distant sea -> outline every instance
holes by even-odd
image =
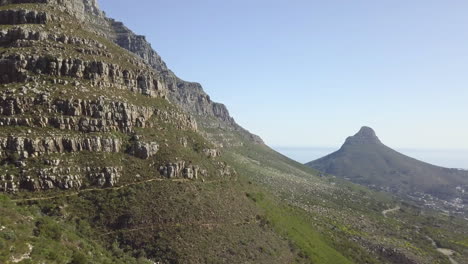
[[[406,155],[431,164],[449,168],[455,168],[468,169],[468,149],[464,150],[465,149],[396,149],[397,151]],[[320,158],[333,152],[339,149],[338,147],[334,148],[328,147],[278,147],[273,147],[273,149],[288,157],[301,163],[305,163]]]

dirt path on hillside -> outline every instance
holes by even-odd
[[[397,207],[391,209],[383,210],[382,213],[384,217],[387,217],[387,214],[393,212],[395,212],[401,209],[399,206],[395,206]]]
[[[85,189],[65,194],[58,195],[45,197],[30,198],[11,200],[14,202],[21,202],[38,201],[51,200],[59,198],[64,198],[68,197],[77,196],[80,194],[90,192],[97,192],[113,190],[118,190],[126,188],[131,186],[145,184],[151,182],[171,181],[172,182],[197,182],[197,181],[186,179],[170,179],[158,178],[149,179],[144,181],[136,182],[114,187],[106,188],[95,188]],[[216,181],[200,181],[200,183],[208,183],[221,182],[221,180]]]

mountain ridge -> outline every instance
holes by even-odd
[[[202,85],[198,83],[185,81],[176,76],[174,72],[170,70],[157,52],[152,48],[150,44],[143,35],[138,35],[129,29],[121,22],[111,18],[107,18],[104,13],[98,9],[97,0],[83,0],[85,4],[85,10],[89,9],[93,10],[92,14],[109,23],[114,32],[106,32],[107,36],[114,40],[115,43],[125,49],[135,54],[153,67],[153,68],[161,73],[167,84],[169,91],[169,99],[188,112],[196,116],[207,117],[213,117],[220,121],[214,123],[208,122],[204,122],[205,126],[210,127],[216,127],[222,124],[229,129],[239,132],[254,143],[264,144],[263,140],[258,136],[251,133],[244,128],[237,124],[225,105],[221,103],[213,102],[210,97],[203,89]],[[203,118],[202,122],[207,120]]]
[[[424,162],[405,155],[388,147],[381,142],[373,130],[368,127],[364,127],[355,135],[347,138],[345,142],[339,150],[316,160],[306,163],[306,165],[326,173],[348,178],[357,183],[368,185],[376,185],[385,188],[390,188],[393,192],[413,193],[418,192],[429,193],[440,198],[447,199],[453,199],[460,196],[456,188],[468,184],[468,173],[455,169],[441,167]]]

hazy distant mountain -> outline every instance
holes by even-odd
[[[356,135],[347,138],[344,144],[338,151],[317,160],[305,164],[323,172],[350,179],[354,182],[366,185],[375,185],[378,187],[388,188],[393,191],[404,193],[422,192],[431,194],[444,199],[458,196],[460,188],[457,189],[458,185],[462,187],[468,185],[468,172],[455,169],[451,169],[435,166],[415,159],[402,154],[388,147],[382,143],[376,135],[373,129],[368,127],[362,127]]]

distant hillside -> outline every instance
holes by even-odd
[[[360,131],[355,135],[347,138],[344,144],[338,151],[317,160],[307,163],[308,166],[323,172],[350,179],[354,182],[366,185],[375,185],[379,187],[387,188],[393,192],[406,193],[422,192],[427,193],[443,199],[453,198],[460,194],[456,187],[468,185],[468,172],[455,169],[451,169],[435,166],[415,159],[402,154],[384,145],[379,139],[371,128],[367,127],[362,127]]]

